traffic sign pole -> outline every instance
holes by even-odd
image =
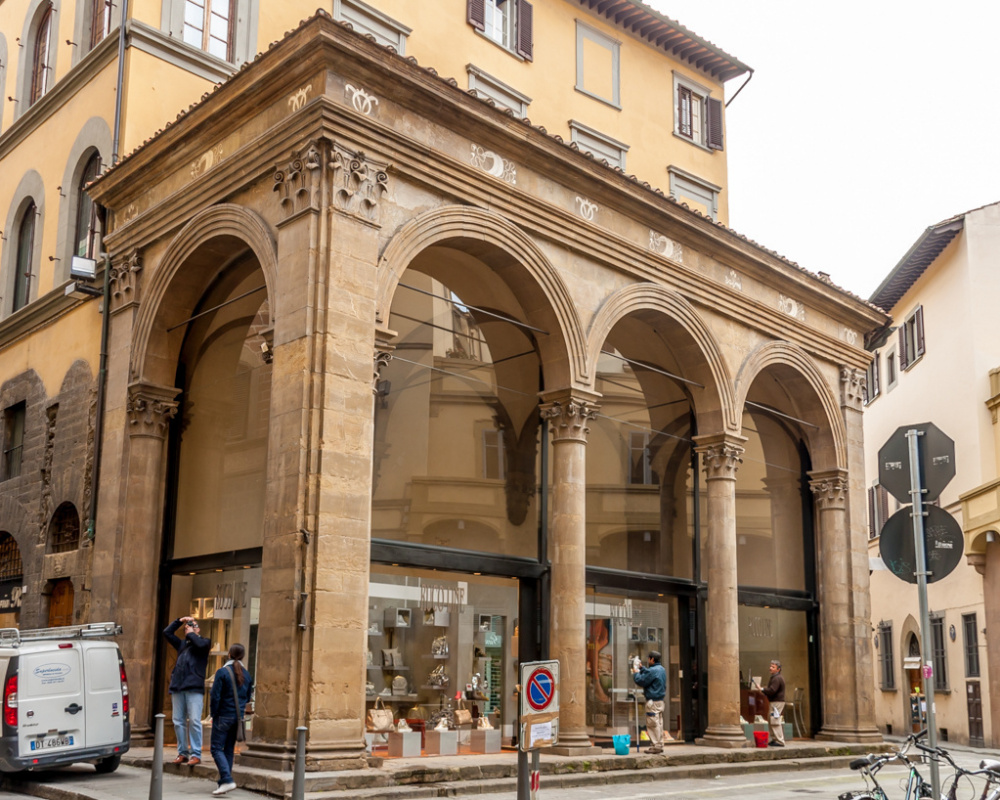
[[[906,431],[909,453],[912,514],[919,606],[921,620],[922,648],[925,666],[922,671],[924,692],[927,710],[928,745],[932,748],[937,746],[935,707],[932,639],[930,631],[927,591],[927,563],[924,530],[923,491],[921,484],[919,453],[919,438],[923,433],[915,428]],[[940,798],[940,780],[937,760],[930,759],[930,767],[933,798]]]

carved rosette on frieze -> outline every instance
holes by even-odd
[[[550,422],[550,430],[553,443],[564,441],[574,441],[585,442],[589,433],[588,422],[596,417],[599,406],[594,402],[577,398],[569,398],[544,404],[540,408],[541,416]]]
[[[173,398],[177,393],[176,389],[163,389],[159,387],[141,386],[130,387],[126,407],[129,436],[144,436],[164,439],[170,422],[178,410],[178,404]]]
[[[841,406],[860,411],[862,407],[867,386],[867,377],[865,372],[859,369],[842,366],[840,370],[841,390]]]
[[[388,165],[378,163],[368,158],[363,151],[352,152],[334,144],[328,165],[331,176],[331,205],[340,212],[375,225],[380,224],[380,201],[388,191]]]
[[[286,218],[305,209],[319,210],[319,189],[323,156],[321,144],[311,141],[300,153],[294,153],[287,163],[275,167],[273,191],[279,194],[279,201]]]
[[[846,474],[838,472],[827,475],[818,475],[809,482],[810,488],[813,493],[817,508],[821,511],[833,509],[844,509],[849,485]]]
[[[134,249],[121,256],[112,260],[109,277],[110,303],[110,311],[113,313],[139,301],[140,279],[140,274],[142,270],[141,257],[138,251]]]
[[[745,448],[733,442],[722,441],[695,448],[696,451],[702,454],[704,471],[708,480],[719,479],[725,479],[734,480],[737,472],[743,460],[742,458]]]

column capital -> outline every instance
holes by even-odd
[[[109,277],[110,299],[110,313],[117,313],[130,305],[138,302],[140,287],[140,274],[142,270],[142,258],[140,253],[137,249],[133,248],[123,253],[117,254],[111,261]]]
[[[861,411],[867,384],[867,376],[864,370],[841,365],[840,371],[841,391],[841,406]]]
[[[599,407],[597,400],[599,395],[588,392],[566,390],[541,394],[542,404],[539,409],[543,418],[552,422],[551,433],[553,443],[565,441],[576,441],[585,443],[589,432],[588,422],[595,418]]]
[[[846,505],[846,500],[849,484],[847,471],[842,469],[835,469],[824,471],[809,471],[810,480],[809,484],[816,500],[817,505],[820,510],[844,509]]]
[[[179,403],[175,399],[180,392],[178,388],[161,386],[144,382],[135,382],[129,385],[126,411],[130,436],[143,436],[164,439],[170,419],[177,413]]]
[[[736,473],[742,462],[742,456],[745,451],[744,445],[747,441],[747,437],[726,433],[694,436],[695,451],[702,454],[707,481],[721,479],[735,480]]]

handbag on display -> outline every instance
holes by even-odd
[[[445,667],[442,663],[433,669],[428,678],[428,683],[430,686],[440,688],[447,687],[450,681],[450,676],[446,674]]]
[[[488,715],[482,715],[477,718],[477,729],[482,730],[493,730],[493,726],[490,721]]]
[[[449,644],[446,636],[439,636],[434,639],[432,643],[432,655],[436,657],[443,657],[449,655]]]
[[[407,693],[408,686],[406,678],[400,675],[396,675],[392,680],[392,695],[397,696],[406,695]]]
[[[386,707],[381,698],[377,698],[374,705],[367,713],[366,725],[368,732],[382,733],[394,730],[394,718],[392,710]]]
[[[372,682],[366,681],[365,687],[366,695],[371,696],[375,696],[375,687]]]
[[[465,699],[462,699],[454,712],[454,720],[456,726],[463,725],[469,725],[472,721],[472,714],[470,709],[466,707]]]
[[[396,732],[400,733],[411,732],[413,731],[408,724],[408,722],[405,718],[401,718],[396,726]]]
[[[382,649],[381,651],[383,662],[383,666],[392,667],[399,667],[403,666],[402,657],[398,648],[391,648],[387,649]]]

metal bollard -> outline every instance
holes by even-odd
[[[305,788],[305,761],[306,737],[307,727],[300,726],[296,728],[297,736],[297,743],[291,796],[291,800],[304,800]]]
[[[163,776],[163,764],[164,714],[160,713],[155,716],[154,747],[149,794],[149,800],[162,800]]]

